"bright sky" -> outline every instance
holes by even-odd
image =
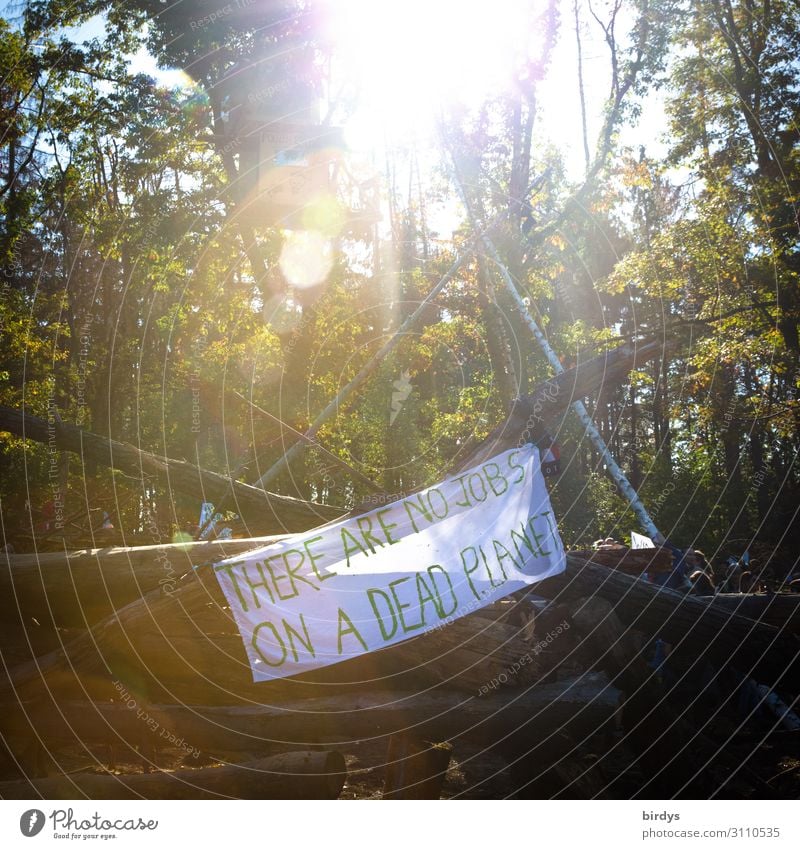
[[[344,59],[340,63],[341,74],[354,80],[360,89],[360,111],[352,118],[350,139],[356,146],[388,136],[400,143],[411,136],[436,146],[435,117],[441,108],[457,103],[476,107],[484,97],[512,88],[514,56],[540,57],[542,48],[540,34],[530,26],[530,10],[544,5],[541,0],[493,0],[490,13],[486,4],[453,0],[329,0],[337,10],[334,35]],[[570,176],[578,180],[584,168],[573,0],[559,0],[560,26],[549,72],[539,91],[540,115],[537,138],[549,138],[564,154]],[[597,22],[590,16],[586,2],[581,2],[583,74],[588,116],[590,151],[600,126],[603,108],[610,85],[609,54]],[[646,144],[654,156],[664,151],[661,134],[665,124],[661,98],[650,96],[638,127],[625,130],[622,140],[630,144]],[[594,7],[601,19],[605,8],[603,0],[595,0]],[[620,19],[616,30],[622,34],[627,21]]]
[[[515,71],[512,58],[527,55],[535,59],[541,53],[541,36],[529,26],[530,10],[543,6],[543,0],[492,0],[491,6],[468,0],[327,0],[333,10],[330,36],[337,46],[337,73],[359,91],[358,108],[346,123],[346,138],[355,149],[380,151],[385,142],[397,147],[415,143],[421,148],[423,164],[427,152],[432,162],[439,142],[435,130],[436,115],[455,102],[474,107],[486,96],[510,89]],[[548,139],[563,153],[570,178],[579,179],[584,167],[574,24],[573,0],[559,0],[559,33],[549,72],[539,91],[539,115],[536,140]],[[580,0],[581,9],[584,83],[588,115],[590,151],[599,128],[610,79],[608,53],[598,24],[591,18],[586,0]],[[651,156],[665,152],[663,100],[657,96],[649,96],[637,127],[624,128],[622,142],[633,145],[645,144]],[[150,74],[169,87],[185,85],[188,79],[182,71],[161,69],[143,47],[131,59],[132,70]],[[77,40],[102,34],[102,21],[97,18],[68,34]],[[605,5],[603,0],[595,0],[594,8],[602,18]],[[6,12],[10,4],[0,2],[0,10]]]

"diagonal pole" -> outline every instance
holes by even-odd
[[[457,273],[480,243],[481,238],[497,225],[503,216],[502,212],[480,232],[475,232],[462,249],[461,254],[411,315],[407,318],[396,332],[362,368],[351,381],[347,384],[316,418],[305,433],[266,471],[254,485],[264,488],[283,471],[288,468],[291,462],[306,448],[325,422],[338,412],[339,408],[357,389],[361,387],[376,368],[399,344],[408,331],[413,327],[426,311],[429,304],[453,279]]]
[[[233,394],[245,402],[254,410],[265,417],[278,424],[281,428],[294,434],[309,447],[315,448],[336,465],[342,468],[367,487],[374,492],[383,493],[383,488],[354,467],[328,449],[318,441],[311,438],[293,427],[240,393],[234,390]]]
[[[581,400],[577,400],[572,404],[572,408],[582,423],[588,435],[600,453],[610,475],[631,505],[642,527],[656,544],[663,544],[666,540],[658,529],[636,491],[615,459]],[[537,342],[557,374],[563,373],[564,368],[558,357],[524,303],[507,268],[502,262],[494,245],[488,235],[483,235],[482,240],[490,257],[496,265],[504,282],[522,317],[528,326]]]
[[[581,400],[577,400],[572,403],[572,408],[583,425],[585,430],[602,457],[608,471],[622,493],[626,497],[638,519],[641,526],[656,544],[663,545],[667,540],[659,531],[652,518],[622,469],[616,461]],[[523,319],[556,373],[560,374],[564,372],[564,368],[556,353],[532,316],[519,293],[508,269],[501,258],[485,227],[480,233],[479,238],[488,254],[497,267],[506,287]],[[455,180],[474,232],[477,231],[477,223],[460,177],[455,155],[451,149]]]

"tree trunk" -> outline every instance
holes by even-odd
[[[165,593],[174,592],[181,578],[199,564],[215,561],[275,542],[284,537],[278,536],[91,550],[85,551],[13,555],[0,554],[0,621],[21,620],[28,623],[35,618],[41,625],[56,628],[86,628],[152,591],[162,589]],[[25,640],[24,630],[20,630],[17,638]]]
[[[495,301],[495,295],[484,257],[478,255],[478,298],[487,332],[486,342],[492,369],[504,410],[510,410],[519,392],[518,384],[505,329],[502,320],[502,315]]]
[[[421,738],[443,741],[468,739],[482,746],[516,754],[520,743],[541,753],[564,753],[571,748],[563,733],[580,740],[606,727],[611,728],[618,717],[623,694],[602,674],[592,672],[554,683],[538,685],[518,691],[494,692],[484,696],[470,695],[439,689],[374,689],[360,692],[353,686],[317,688],[324,695],[292,697],[291,681],[282,699],[275,701],[269,685],[261,684],[261,694],[247,705],[226,705],[140,703],[133,695],[123,702],[62,700],[56,709],[28,702],[23,709],[6,706],[0,719],[4,739],[19,759],[34,730],[53,757],[75,745],[91,746],[108,744],[139,751],[148,745],[169,747],[169,736],[178,736],[187,747],[209,754],[216,752],[252,752],[292,744],[330,744],[340,748],[350,743],[406,732],[411,728]]]
[[[133,475],[143,486],[146,479],[151,476],[175,491],[184,493],[196,500],[202,497],[216,503],[232,490],[231,508],[240,513],[245,521],[251,520],[264,530],[280,532],[307,529],[342,515],[343,511],[335,507],[310,503],[298,499],[266,492],[258,487],[231,480],[223,475],[199,468],[185,461],[172,459],[141,451],[132,445],[118,442],[65,423],[55,424],[56,446],[80,455],[84,461],[92,461]],[[11,408],[0,406],[0,430],[47,444],[49,437],[47,421]]]
[[[388,745],[386,771],[383,794],[383,799],[439,799],[451,757],[452,745],[440,743],[435,744],[424,741],[413,734],[407,732],[390,736]]]
[[[711,599],[685,595],[679,592],[655,585],[568,554],[565,573],[536,585],[535,592],[545,597],[597,595],[612,602],[615,612],[624,623],[643,631],[648,638],[660,637],[676,646],[675,651],[695,659],[706,657],[716,664],[734,664],[745,670],[757,670],[762,682],[773,687],[784,681],[784,686],[796,687],[798,666],[800,659],[800,642],[792,635],[770,625],[752,620],[715,605]]]

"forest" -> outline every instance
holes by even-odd
[[[793,0],[548,0],[496,4],[521,25],[498,35],[485,8],[472,23],[449,2],[440,13],[418,3],[350,4],[359,20],[335,21],[337,4],[319,0],[185,3],[31,0],[6,5],[0,24],[0,505],[3,543],[18,552],[84,547],[108,524],[125,546],[183,540],[196,532],[204,493],[132,468],[111,468],[89,452],[62,451],[9,425],[10,410],[84,431],[256,486],[316,417],[398,329],[462,254],[459,269],[368,380],[317,430],[315,444],[268,476],[268,491],[319,505],[321,521],[373,498],[406,494],[439,480],[501,421],[516,399],[552,375],[552,369],[503,284],[499,268],[507,270],[564,368],[632,341],[657,341],[661,353],[585,401],[591,417],[663,534],[678,546],[701,548],[711,561],[748,550],[784,575],[793,567],[800,538],[800,400],[800,145],[800,10]],[[330,186],[299,213],[278,213],[253,193],[252,151],[235,131],[248,118],[266,116],[329,128]],[[561,470],[549,487],[564,544],[585,547],[598,537],[627,538],[637,521],[577,418],[568,414],[551,434],[561,448]],[[215,506],[239,534],[276,532],[274,511],[242,513],[230,497]],[[371,108],[375,123],[371,145],[350,142],[348,130]],[[494,253],[475,245],[475,233],[491,228]],[[376,69],[382,51],[395,63],[391,76]],[[368,73],[353,72],[357,43]],[[369,95],[369,70],[383,90]]]
[[[736,799],[725,830],[786,839],[774,806],[762,821],[741,801],[796,800],[800,794],[800,571],[800,399],[800,5],[794,0],[272,0],[12,0],[0,5],[0,675],[0,799]],[[18,820],[21,836],[108,837],[100,809],[77,827],[33,807]],[[636,841],[664,827],[673,807],[636,804]],[[285,818],[292,839],[337,833],[329,817]],[[593,830],[582,843],[603,841],[592,815],[558,825]],[[369,834],[408,840],[412,820]],[[511,833],[506,821],[484,816],[495,842]]]

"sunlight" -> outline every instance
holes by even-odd
[[[339,74],[356,90],[360,108],[348,129],[348,142],[358,147],[360,139],[369,144],[377,123],[381,129],[396,130],[429,127],[441,108],[457,104],[474,107],[487,95],[511,88],[515,77],[514,58],[524,54],[530,31],[530,0],[496,0],[488,10],[485,5],[457,0],[407,0],[338,0],[331,3],[331,36],[337,48]]]
[[[129,68],[131,73],[142,73],[152,77],[161,85],[170,88],[176,88],[190,90],[197,88],[197,83],[185,71],[175,68],[165,69],[160,67],[155,57],[151,55],[145,46],[141,45],[135,54],[131,55],[129,61]]]
[[[333,265],[332,243],[321,233],[316,230],[288,230],[278,263],[289,285],[302,289],[318,285],[326,279]]]

